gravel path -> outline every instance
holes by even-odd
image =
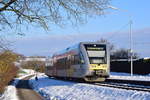
[[[28,79],[33,76],[31,76],[24,78],[24,79],[19,81],[18,85],[16,86],[17,90],[17,95],[18,93],[19,100],[44,100],[37,92],[33,91],[31,87],[29,85],[29,80]]]

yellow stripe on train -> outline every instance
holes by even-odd
[[[105,69],[106,71],[107,67],[107,64],[99,64],[101,65],[95,64],[90,64],[90,68],[88,69],[92,70],[101,69]]]

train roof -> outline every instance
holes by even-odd
[[[106,45],[107,43],[93,42],[80,42],[76,44],[65,49],[61,51],[54,53],[54,56],[63,54],[69,51],[74,50],[78,48],[79,48],[80,45],[89,44],[101,44]]]
[[[78,44],[107,44],[107,43],[95,42],[81,42]]]
[[[68,47],[65,49],[58,52],[54,53],[54,56],[57,55],[63,54],[71,50],[76,49],[78,48],[80,43],[78,43],[70,47]]]

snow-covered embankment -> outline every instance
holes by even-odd
[[[58,80],[50,79],[45,75],[44,74],[40,74],[39,76],[38,74],[38,81],[35,81],[35,80],[34,76],[30,81],[30,83],[34,89],[34,90],[38,92],[48,100],[150,100],[150,93],[146,92],[139,92],[130,90],[118,89],[107,87],[105,87],[93,85],[82,83],[67,82]]]

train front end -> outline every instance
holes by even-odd
[[[106,78],[109,77],[110,69],[110,62],[109,58],[110,59],[107,45],[105,44],[95,43],[92,43],[88,44],[83,44],[83,45],[85,49],[84,49],[86,52],[85,56],[86,58],[87,69],[85,78],[83,78],[87,81],[105,81]]]

